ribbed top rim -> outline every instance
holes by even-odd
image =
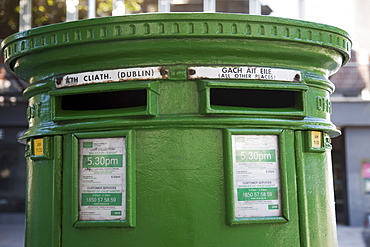
[[[126,40],[164,38],[232,38],[258,40],[274,40],[322,46],[333,49],[342,54],[344,64],[350,59],[351,42],[348,33],[341,29],[329,25],[299,20],[266,16],[259,16],[243,14],[217,13],[151,13],[143,14],[96,18],[49,25],[32,29],[14,34],[4,39],[1,45],[6,65],[11,70],[10,63],[15,59],[30,53],[46,49],[92,42],[101,42],[113,40]]]

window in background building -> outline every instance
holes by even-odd
[[[335,199],[336,217],[337,223],[346,225],[349,223],[348,214],[348,209],[347,186],[346,172],[345,159],[345,154],[344,139],[345,131],[343,131],[341,136],[336,137],[332,139],[332,143],[333,149],[332,148],[333,171],[334,187]]]

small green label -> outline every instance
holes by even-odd
[[[235,139],[236,142],[243,143],[245,142],[245,137],[243,136],[236,136]]]
[[[121,216],[122,215],[122,211],[111,211],[111,216]]]
[[[82,193],[81,196],[81,201],[82,199],[81,205],[84,206],[121,206],[122,204],[122,194],[120,193]]]
[[[276,162],[276,150],[272,149],[273,150],[236,150],[236,162]]]
[[[267,200],[277,200],[278,198],[278,189],[277,187],[273,187],[271,188],[241,188],[237,189],[238,199],[238,201],[248,201]]]
[[[271,210],[275,210],[279,209],[279,206],[277,205],[268,205],[268,209]]]
[[[83,142],[83,148],[93,148],[93,142]]]
[[[119,155],[83,155],[82,167],[85,168],[104,167],[123,167],[123,155],[121,154]]]

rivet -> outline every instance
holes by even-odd
[[[296,82],[299,82],[300,80],[300,75],[298,74],[296,74],[293,80]]]
[[[197,72],[193,69],[189,69],[188,72],[189,75],[195,75],[196,73]]]

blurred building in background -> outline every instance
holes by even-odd
[[[324,23],[342,28],[350,33],[354,42],[351,61],[331,78],[337,88],[332,97],[332,120],[342,132],[341,136],[333,139],[333,161],[334,181],[337,219],[338,223],[356,226],[362,226],[370,213],[370,93],[369,62],[370,40],[368,36],[370,32],[368,25],[370,17],[367,13],[370,9],[370,1],[366,0],[214,0],[17,0],[0,0],[0,40],[13,33],[35,27],[61,22],[90,18],[128,14],[158,12],[220,12],[269,15]],[[22,98],[21,93],[27,84],[5,71],[0,56],[0,214],[4,212],[20,212],[24,211],[25,182],[26,178],[25,171],[24,147],[16,140],[27,127],[27,102]]]
[[[356,226],[368,225],[368,217],[370,213],[370,94],[369,59],[370,43],[368,37],[370,33],[370,29],[368,24],[370,20],[368,13],[370,9],[370,2],[366,0],[354,0],[349,7],[351,1],[347,1],[347,9],[351,9],[353,12],[347,15],[345,11],[342,16],[345,21],[348,17],[348,28],[352,36],[353,42],[352,59],[339,72],[330,78],[336,86],[336,90],[331,98],[332,102],[332,122],[342,131],[342,135],[336,138],[332,139],[333,149],[333,165],[337,220],[340,223]]]
[[[26,83],[20,80],[13,75],[7,72],[1,63],[0,65],[0,212],[15,212],[24,211],[25,185],[26,162],[24,156],[24,145],[17,142],[17,138],[22,135],[23,131],[27,128],[26,112],[27,106],[27,102],[22,96],[22,92],[26,87]]]
[[[332,139],[333,149],[333,155],[334,183],[335,189],[337,221],[346,224],[360,226],[367,223],[367,215],[370,210],[370,184],[367,184],[370,179],[370,166],[366,167],[370,162],[370,113],[369,88],[370,83],[369,74],[368,54],[366,50],[352,50],[352,56],[350,62],[331,78],[337,88],[331,98],[333,111],[332,118],[333,123],[341,130],[342,135],[336,138]]]

